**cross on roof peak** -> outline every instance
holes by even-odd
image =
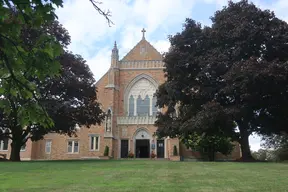
[[[143,33],[142,39],[145,39],[145,34],[146,30],[143,28],[141,32]]]

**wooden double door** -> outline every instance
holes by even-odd
[[[157,140],[157,158],[164,158],[165,156],[165,147],[164,140]]]
[[[121,158],[127,158],[128,156],[129,144],[129,140],[127,139],[123,139],[125,140],[121,140]]]

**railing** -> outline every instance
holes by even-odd
[[[123,125],[140,124],[154,124],[156,120],[156,116],[127,116],[125,117],[117,117],[117,124],[119,125]]]

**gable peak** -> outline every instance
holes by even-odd
[[[123,57],[122,61],[136,61],[155,60],[161,60],[162,62],[163,58],[162,56],[145,38],[145,34],[146,30],[143,28],[141,32],[142,32],[142,38],[134,47],[134,48],[127,53],[126,56]]]

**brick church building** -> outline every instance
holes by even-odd
[[[105,147],[109,146],[109,156],[116,159],[123,158],[127,158],[129,151],[139,158],[149,158],[151,153],[154,152],[158,158],[165,158],[169,159],[173,154],[173,147],[176,146],[179,154],[185,158],[200,158],[200,154],[185,147],[177,138],[172,138],[158,139],[154,134],[157,128],[153,125],[156,119],[156,114],[160,109],[155,108],[156,100],[154,94],[160,84],[165,81],[163,69],[164,65],[162,56],[145,38],[143,29],[143,37],[129,53],[120,60],[116,43],[112,51],[110,68],[96,84],[98,92],[98,100],[102,105],[102,110],[106,112],[107,116],[104,122],[99,126],[93,126],[89,129],[82,127],[77,127],[77,137],[70,137],[53,133],[47,134],[44,139],[36,142],[28,141],[26,145],[21,148],[21,160],[68,159],[86,159],[101,158],[104,154]],[[239,145],[237,144],[232,154],[227,157],[217,154],[217,158],[235,159],[241,156]],[[9,158],[10,148],[9,141],[0,141],[0,154],[7,153]]]

